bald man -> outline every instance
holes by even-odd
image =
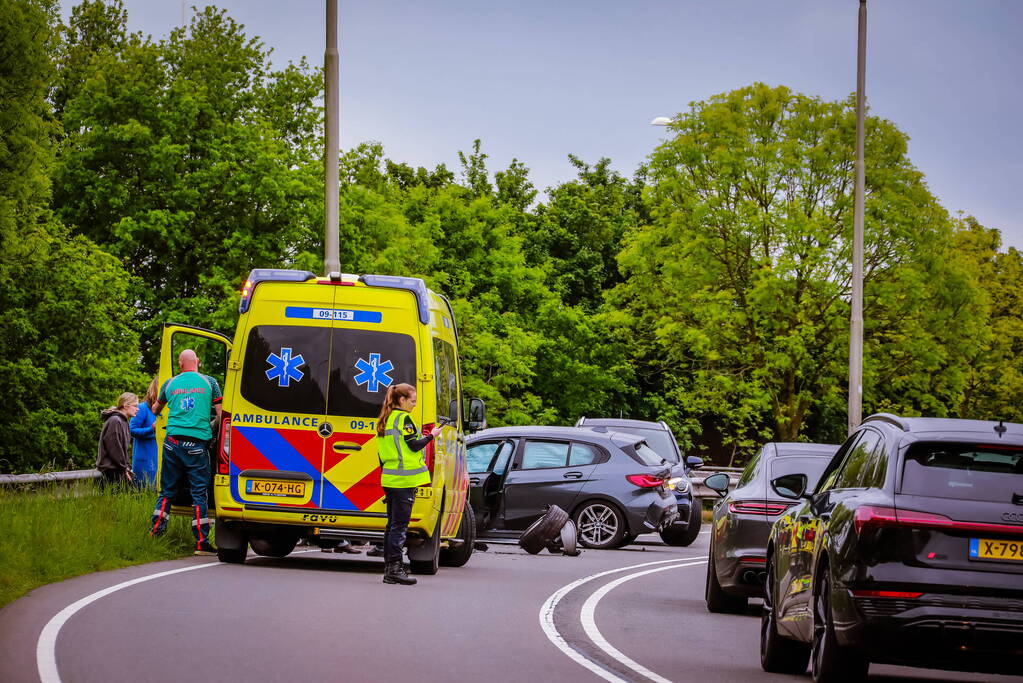
[[[168,421],[162,451],[163,458],[160,481],[160,492],[151,522],[151,535],[157,536],[165,533],[171,504],[183,480],[187,479],[191,494],[193,511],[191,523],[193,534],[196,540],[195,555],[215,554],[216,550],[209,541],[209,520],[207,516],[207,500],[210,478],[208,446],[213,437],[210,419],[211,410],[215,410],[216,416],[215,424],[220,424],[222,392],[215,378],[198,373],[199,359],[193,350],[185,349],[179,356],[180,373],[168,380],[162,385],[152,411],[159,416],[164,406],[168,406]]]

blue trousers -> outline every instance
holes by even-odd
[[[384,562],[401,561],[403,556],[403,548],[405,544],[407,529],[411,516],[415,495],[415,488],[384,488],[388,519],[384,540]]]
[[[210,481],[209,459],[206,442],[182,437],[167,436],[163,445],[163,461],[160,480],[160,491],[151,521],[151,534],[159,535],[165,532],[172,502],[179,488],[186,480],[190,490],[193,507],[191,525],[198,548],[209,539],[209,524],[207,504],[207,498]]]

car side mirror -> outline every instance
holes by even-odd
[[[484,429],[486,425],[486,410],[484,400],[476,398],[470,398],[467,413],[467,418],[465,426],[465,430],[470,433],[473,433]]]
[[[703,482],[704,486],[716,492],[719,496],[724,497],[727,493],[729,488],[730,482],[729,476],[724,473],[717,473],[709,476]]]
[[[698,457],[694,456],[687,456],[685,460],[686,464],[689,469],[694,470],[702,468],[704,463],[702,459]]]
[[[799,473],[785,475],[772,480],[770,483],[773,490],[781,497],[794,500],[807,497],[806,492],[808,481],[807,475]]]

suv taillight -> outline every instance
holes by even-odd
[[[220,447],[218,455],[218,473],[226,475],[230,473],[230,456],[231,434],[231,415],[225,411],[222,414],[222,418],[220,428]]]
[[[770,516],[776,516],[781,514],[794,504],[769,501],[741,501],[730,501],[728,507],[730,512],[734,513],[753,514],[764,514]]]
[[[902,527],[939,528],[960,531],[974,531],[994,533],[1023,534],[1023,527],[991,523],[958,521],[939,514],[881,506],[861,506],[854,512],[854,526],[858,534],[873,527],[898,526]]]

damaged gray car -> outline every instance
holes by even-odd
[[[569,427],[524,426],[486,429],[468,438],[469,498],[477,522],[477,538],[481,541],[514,542],[553,505],[567,511],[577,530],[579,544],[586,548],[603,549],[619,548],[633,542],[639,534],[658,531],[671,525],[679,515],[672,487],[685,474],[680,465],[666,461],[648,446],[642,436],[616,431],[601,433],[588,429]]]

